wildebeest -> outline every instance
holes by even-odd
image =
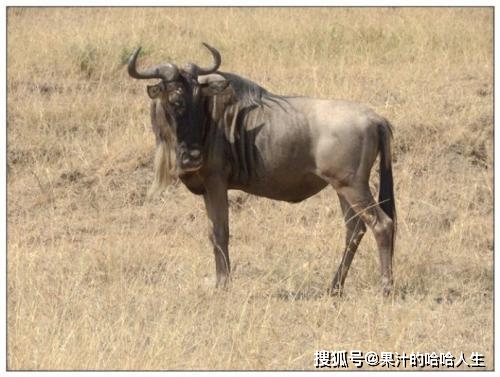
[[[347,230],[343,257],[329,289],[332,295],[341,293],[349,267],[367,226],[373,230],[380,256],[383,294],[389,294],[393,285],[392,265],[396,220],[391,157],[392,130],[388,121],[360,103],[275,95],[253,82],[234,74],[218,71],[221,61],[220,52],[204,43],[213,56],[214,63],[206,69],[189,62],[183,69],[169,63],[141,70],[137,69],[138,48],[128,60],[128,74],[137,79],[160,79],[160,83],[146,87],[151,100],[151,120],[157,143],[155,159],[155,179],[148,196],[165,189],[175,173],[191,192],[203,196],[209,221],[209,236],[214,248],[216,271],[216,286],[225,286],[229,279],[230,265],[228,250],[229,229],[228,220],[228,189],[237,189],[259,196],[290,202],[299,202],[317,193],[329,184],[337,191]],[[369,188],[370,170],[380,154],[380,181],[378,203],[374,199]]]

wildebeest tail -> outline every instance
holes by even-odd
[[[380,162],[380,178],[379,199],[378,197],[379,204],[383,211],[393,220],[394,228],[394,233],[396,228],[396,210],[394,194],[394,186],[392,170],[391,144],[392,134],[392,128],[389,122],[385,120],[386,121],[380,123],[378,128],[379,136]]]

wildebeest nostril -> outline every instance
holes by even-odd
[[[190,157],[195,158],[199,158],[201,154],[202,153],[198,150],[191,150],[189,153]]]

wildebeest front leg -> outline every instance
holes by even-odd
[[[225,287],[229,281],[230,265],[228,250],[229,231],[228,220],[228,205],[227,188],[220,182],[216,181],[206,185],[206,192],[204,198],[209,221],[208,228],[208,232],[209,238],[212,243],[214,252],[216,268],[216,287]]]
[[[355,212],[347,201],[342,195],[338,194],[339,199],[344,218],[346,229],[345,247],[341,263],[334,277],[329,291],[330,295],[342,295],[344,284],[349,268],[363,236],[366,232],[366,227],[364,223]]]

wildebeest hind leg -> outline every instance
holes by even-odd
[[[329,293],[333,296],[342,294],[345,280],[352,261],[361,240],[366,231],[366,227],[363,221],[356,214],[346,199],[340,194],[338,194],[339,199],[344,218],[346,229],[345,247],[340,265],[333,279]]]
[[[345,186],[337,190],[339,194],[344,197],[359,217],[373,232],[378,247],[381,267],[383,295],[387,295],[391,292],[393,284],[392,263],[393,223],[391,219],[380,207],[375,201],[369,189],[368,182],[355,185]]]

